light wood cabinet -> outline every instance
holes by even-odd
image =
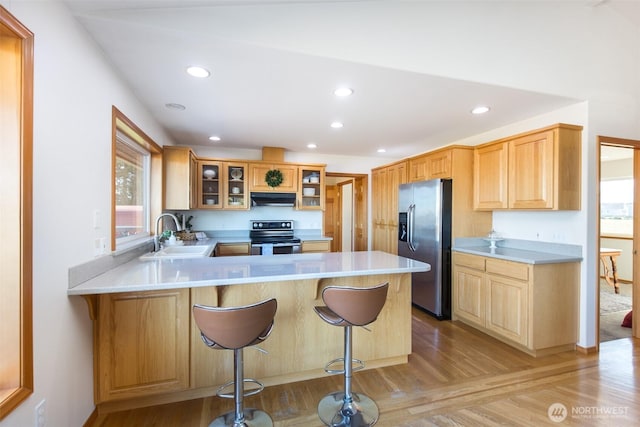
[[[297,209],[304,210],[324,210],[325,206],[325,168],[321,166],[300,166],[298,176],[300,180],[299,186]]]
[[[482,145],[476,148],[474,170],[474,207],[480,210],[507,209],[580,210],[581,172],[581,126],[558,124],[553,126]]]
[[[579,263],[529,264],[457,252],[453,253],[453,287],[452,291],[453,319],[462,321],[528,353],[537,356],[574,349],[577,340],[579,283]]]
[[[199,209],[223,209],[224,191],[222,169],[222,162],[210,160],[198,160],[195,174],[197,181],[197,195],[195,207]]]
[[[249,208],[249,198],[247,180],[248,164],[239,162],[226,162],[222,162],[223,178],[222,184],[223,188],[223,208],[229,210],[245,210]]]
[[[397,254],[398,234],[398,203],[399,185],[407,182],[407,165],[406,160],[372,170],[372,192],[373,198],[372,202],[373,212],[373,249],[395,254]]]
[[[261,192],[292,192],[297,193],[298,189],[298,165],[294,164],[280,163],[250,163],[249,166],[251,184],[250,185],[250,191]],[[283,181],[278,187],[271,187],[266,183],[265,178],[268,171],[271,170],[278,170],[282,173]]]
[[[190,148],[184,147],[165,146],[163,149],[163,183],[164,209],[188,210],[194,207],[196,198],[197,185],[193,178],[194,177],[197,163],[196,157]]]
[[[473,175],[474,147],[453,145],[397,163],[377,168],[372,170],[372,197],[373,249],[397,253],[397,232],[398,188],[400,184],[405,183],[408,175],[411,182],[426,179],[447,178],[452,179],[452,239],[459,237],[477,237],[486,235],[491,229],[492,217],[491,212],[474,210],[473,195]]]
[[[316,240],[318,241],[310,240],[303,240],[301,244],[301,253],[326,252],[330,252],[331,240]]]
[[[96,391],[97,403],[184,390],[189,387],[189,334],[190,316],[189,289],[99,295],[97,305],[98,318],[94,347],[97,363]]]
[[[409,182],[442,178],[452,178],[452,165],[453,149],[442,149],[433,152],[413,157],[408,160],[409,168]]]
[[[233,256],[250,255],[250,243],[217,243],[215,250],[215,256]]]

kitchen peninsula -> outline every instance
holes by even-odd
[[[214,351],[201,344],[200,333],[191,318],[191,306],[195,303],[217,306],[237,306],[275,297],[279,304],[271,337],[260,346],[269,353],[250,352],[245,359],[245,376],[260,379],[266,386],[325,376],[324,365],[342,353],[342,331],[319,320],[313,309],[317,305],[322,305],[321,292],[327,285],[368,286],[388,281],[390,285],[387,301],[377,321],[371,325],[371,332],[360,328],[354,329],[354,355],[371,368],[406,363],[411,350],[411,273],[431,269],[427,264],[382,252],[315,253],[271,256],[210,257],[146,261],[135,259],[69,289],[68,294],[86,298],[94,325],[94,398],[99,411],[104,412],[213,395],[218,387],[230,380],[233,369],[232,352]]]

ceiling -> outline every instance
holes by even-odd
[[[289,22],[283,14],[275,15],[271,7],[325,3],[326,8],[340,1],[313,0],[247,1],[213,0],[141,0],[67,0],[67,4],[135,94],[177,143],[192,146],[215,146],[238,149],[258,149],[264,146],[282,147],[290,151],[308,152],[307,143],[316,143],[316,153],[395,158],[406,157],[580,101],[573,99],[341,60],[317,54],[300,53],[237,35],[242,31],[251,32],[266,19],[277,19],[280,26],[304,24]],[[213,74],[206,79],[196,79],[184,73],[188,65],[202,65]],[[333,96],[334,88],[348,85],[355,93],[346,99]],[[491,112],[481,116],[470,115],[470,110],[480,104],[491,106]],[[343,129],[331,129],[330,123],[337,120],[344,123]],[[221,22],[221,16],[235,16],[238,22]],[[169,103],[182,104],[186,109],[180,110],[165,107]],[[207,139],[212,135],[220,136],[221,142],[213,143]],[[640,16],[639,10],[633,5],[635,16]],[[386,153],[377,153],[378,148],[386,148]]]

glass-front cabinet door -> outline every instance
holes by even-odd
[[[247,172],[248,170],[247,163],[225,162],[223,164],[225,197],[224,198],[224,209],[248,209],[249,205],[249,198],[247,182]]]
[[[324,180],[325,170],[323,167],[307,166],[300,166],[300,171],[299,176],[301,180],[301,184],[300,184],[298,209],[305,210],[323,210],[324,208],[325,197],[324,188],[325,184]]]
[[[223,207],[224,188],[223,187],[222,163],[203,160],[198,161],[198,169],[196,174],[198,181],[198,187],[197,208],[210,209],[219,209]]]

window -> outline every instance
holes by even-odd
[[[115,189],[116,229],[116,247],[141,239],[147,238],[150,234],[149,223],[149,213],[150,153],[145,149],[120,132],[117,131],[116,142]]]
[[[633,213],[634,183],[633,178],[625,178],[621,179],[601,180],[601,231],[601,235],[616,236],[633,236]]]
[[[2,241],[0,248],[0,328],[0,419],[5,417],[33,392],[32,280],[32,199],[33,71],[33,34],[15,19],[7,10],[0,6],[0,201],[0,237]]]
[[[152,217],[158,214],[161,208],[161,148],[116,108],[113,106],[113,167],[112,250],[120,250],[147,241],[151,234],[150,226]]]

